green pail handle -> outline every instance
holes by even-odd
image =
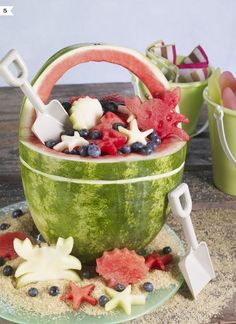
[[[208,94],[207,87],[204,92],[204,99],[210,103],[215,109],[214,116],[216,120],[217,128],[220,141],[222,148],[228,159],[230,161],[236,166],[236,160],[233,155],[229,148],[225,134],[225,132],[223,120],[224,116],[224,112],[221,106],[211,101],[208,97]]]

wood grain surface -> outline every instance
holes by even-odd
[[[0,89],[0,208],[13,203],[24,200],[24,197],[20,175],[18,152],[18,126],[21,102],[23,97],[20,89],[4,87]],[[224,194],[214,187],[212,179],[212,166],[208,130],[202,134],[191,140],[187,158],[184,176],[184,181],[189,185],[192,196],[194,210],[214,208],[223,208],[236,209],[236,197]],[[128,95],[132,94],[132,87],[130,83],[110,83],[108,84],[61,85],[55,87],[51,97],[64,101],[73,95],[86,94],[100,96],[111,93],[117,92],[124,95]],[[235,309],[236,299],[236,295],[222,311],[220,317],[216,315],[208,322],[215,323],[226,323],[227,321],[231,323],[236,323],[236,313]],[[207,117],[206,111],[201,114],[200,125]],[[5,321],[0,319],[0,323],[8,323]],[[232,225],[235,226],[236,218]]]

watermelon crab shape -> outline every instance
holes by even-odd
[[[143,101],[137,96],[131,98],[125,97],[125,104],[128,110],[134,115],[137,120],[138,126],[141,130],[154,129],[158,134],[162,140],[168,137],[176,136],[182,140],[187,141],[189,137],[186,132],[182,129],[178,127],[179,123],[187,123],[188,119],[183,115],[175,111],[175,109],[179,101],[180,95],[180,88],[175,88],[177,89],[164,91],[161,98],[155,98]]]
[[[79,275],[73,270],[81,270],[81,262],[75,257],[70,255],[72,250],[74,241],[72,237],[66,239],[58,238],[56,245],[52,245],[42,244],[33,246],[30,240],[27,238],[23,241],[17,238],[14,241],[14,248],[16,252],[22,259],[26,260],[19,265],[15,272],[15,276],[17,283],[17,288],[21,287],[34,282],[50,280],[68,280],[79,281],[80,279]]]
[[[102,106],[98,99],[89,97],[90,96],[85,96],[87,97],[82,97],[77,100],[74,101],[71,108],[69,112],[70,114],[70,119],[73,125],[73,129],[77,130],[86,129],[90,129],[96,125],[99,121],[103,114],[103,111]]]
[[[97,273],[102,276],[110,287],[113,287],[120,283],[126,286],[129,284],[133,284],[145,278],[149,270],[148,266],[145,264],[145,260],[143,256],[138,255],[134,250],[128,250],[127,248],[121,249],[115,248],[114,250],[103,253],[102,257],[98,258],[96,261],[97,266],[96,269]]]
[[[53,147],[54,150],[62,152],[63,151],[67,148],[70,152],[71,151],[76,147],[85,146],[83,145],[88,145],[89,143],[87,140],[80,136],[79,132],[75,131],[73,136],[63,135],[61,137],[61,142],[60,142]]]
[[[121,292],[119,292],[115,290],[108,287],[104,288],[106,293],[110,298],[110,299],[105,305],[105,309],[106,311],[110,311],[118,307],[122,308],[128,316],[129,315],[131,314],[131,306],[134,305],[144,305],[146,301],[146,296],[142,294],[139,294],[135,295],[131,294],[131,285],[129,285]]]

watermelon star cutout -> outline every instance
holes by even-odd
[[[162,255],[158,255],[156,251],[153,251],[151,255],[147,256],[145,256],[145,263],[146,265],[149,269],[149,271],[153,269],[158,269],[164,271],[165,271],[165,265],[166,265],[171,262],[172,262],[173,258],[173,255],[171,254]]]
[[[72,301],[72,306],[74,310],[78,310],[79,309],[82,302],[85,302],[90,304],[94,306],[97,304],[97,300],[94,297],[90,296],[91,292],[94,290],[95,286],[91,284],[86,286],[80,287],[78,287],[75,283],[71,281],[69,284],[70,292],[64,295],[62,295],[60,299],[64,301]]]
[[[129,123],[130,123],[130,130],[127,129],[121,126],[118,127],[119,132],[120,132],[128,136],[128,140],[127,144],[132,144],[136,142],[140,142],[145,145],[147,143],[146,138],[149,135],[153,132],[153,129],[150,129],[143,132],[139,130],[137,122],[138,121],[134,118],[132,118]]]
[[[63,135],[62,134],[61,139],[62,141],[54,146],[53,149],[57,151],[62,151],[68,148],[70,152],[71,151],[76,147],[79,147],[84,145],[88,145],[89,143],[87,140],[80,136],[79,132],[75,131],[73,136]]]
[[[105,291],[110,298],[111,298],[105,305],[105,310],[108,311],[112,310],[117,307],[121,307],[125,312],[128,315],[132,314],[131,313],[131,305],[141,305],[145,304],[146,300],[146,296],[141,294],[137,295],[132,295],[131,292],[131,285],[128,285],[122,292],[114,291],[116,290],[107,287],[106,286]]]

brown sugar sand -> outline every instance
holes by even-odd
[[[222,315],[224,310],[224,320],[227,313],[227,323],[236,323],[236,288],[235,284],[236,278],[236,213],[236,209],[221,209],[217,208],[192,212],[191,216],[197,235],[199,241],[203,240],[207,242],[216,274],[216,278],[207,285],[200,293],[194,301],[185,283],[175,296],[164,305],[153,312],[138,319],[128,322],[134,324],[151,324],[155,323],[162,324],[194,324],[221,323]],[[172,217],[170,217],[171,223],[171,227],[182,236],[182,231],[178,222]]]
[[[0,267],[0,299],[8,300],[8,304],[13,306],[15,311],[22,309],[42,315],[65,315],[68,311],[73,312],[70,304],[60,300],[60,296],[67,291],[68,281],[61,280],[59,281],[41,282],[33,283],[18,289],[14,288],[14,280],[10,277],[4,277]],[[165,226],[153,242],[145,249],[148,253],[154,250],[160,250],[166,246],[171,246],[174,257],[174,262],[167,266],[167,271],[154,270],[147,275],[145,279],[132,286],[132,293],[137,294],[147,294],[142,288],[144,281],[149,281],[153,283],[154,289],[166,288],[170,285],[178,285],[179,283],[178,279],[179,273],[177,265],[179,251],[180,247],[176,245],[176,238],[173,237],[168,230]],[[5,222],[11,225],[4,233],[8,231],[21,231],[28,235],[32,238],[33,226],[33,222],[29,213],[25,213],[21,218],[14,219],[9,215],[1,218],[1,222]],[[97,276],[89,280],[85,279],[78,283],[78,286],[84,286],[88,284],[94,284],[96,287],[91,295],[97,299],[104,294],[105,282],[99,277]],[[104,308],[98,305],[94,307],[89,304],[82,303],[80,310],[90,315],[97,315],[95,316],[106,314]],[[49,295],[48,290],[52,286],[58,286],[60,290],[60,295],[54,297]],[[28,289],[32,287],[37,288],[39,292],[38,296],[33,298],[27,295]],[[17,268],[18,264],[22,262],[21,258],[6,262],[15,269]]]

